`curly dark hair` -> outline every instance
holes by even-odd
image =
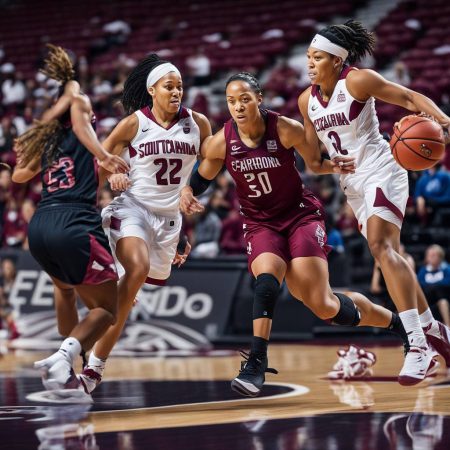
[[[374,50],[376,40],[374,34],[366,29],[361,23],[354,20],[349,20],[343,24],[327,26],[317,33],[325,37],[335,44],[345,48],[349,53],[347,60],[350,64],[352,64],[362,59],[367,54],[372,55]]]

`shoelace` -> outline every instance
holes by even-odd
[[[240,350],[240,355],[245,359],[241,363],[240,373],[244,372],[249,374],[256,375],[259,371],[259,366],[263,363],[256,354],[252,354],[244,351],[245,350]],[[268,373],[278,374],[278,371],[276,369],[267,367],[264,371]]]

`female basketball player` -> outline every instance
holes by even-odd
[[[337,324],[350,326],[367,325],[392,328],[401,333],[401,324],[397,316],[385,309],[375,305],[359,293],[333,293],[329,285],[327,258],[328,249],[322,205],[310,192],[303,188],[300,175],[295,166],[294,146],[300,152],[308,166],[320,173],[352,173],[355,166],[351,158],[338,158],[333,162],[321,159],[319,153],[304,151],[304,132],[301,123],[260,108],[262,96],[258,81],[250,73],[240,73],[227,80],[226,94],[229,111],[232,117],[220,131],[206,141],[202,148],[203,160],[191,179],[190,186],[183,188],[180,203],[182,211],[189,214],[201,208],[194,196],[206,189],[211,179],[215,177],[224,164],[236,183],[238,196],[244,218],[243,231],[247,246],[249,270],[256,278],[253,308],[253,322],[254,336],[248,360],[237,378],[232,381],[232,388],[244,395],[253,396],[258,394],[264,382],[264,374],[267,369],[267,349],[273,313],[281,282],[285,280],[291,294],[302,301],[319,317]]]
[[[102,167],[111,172],[128,171],[128,166],[120,157],[111,155],[99,143],[92,126],[93,114],[89,99],[81,93],[79,84],[73,80],[74,73],[70,59],[61,47],[50,46],[50,53],[43,73],[62,83],[61,94],[53,107],[45,113],[41,122],[18,139],[18,160],[13,175],[13,181],[21,183],[27,182],[40,172],[43,186],[42,199],[29,225],[28,233],[30,250],[34,257],[51,277],[55,286],[55,301],[57,312],[64,307],[63,302],[68,302],[64,309],[73,312],[70,317],[63,317],[57,313],[60,331],[66,338],[57,352],[48,358],[35,363],[35,367],[41,370],[45,388],[50,389],[77,387],[79,383],[72,370],[73,360],[82,350],[89,350],[115,320],[117,300],[117,274],[107,239],[101,226],[101,219],[95,207],[97,190],[96,159]],[[79,324],[75,306],[75,290],[90,310]]]
[[[389,145],[381,136],[374,105],[375,98],[401,106],[414,112],[423,112],[434,117],[443,127],[449,129],[450,119],[430,99],[409,89],[388,81],[372,70],[358,70],[344,64],[359,61],[367,53],[372,54],[374,46],[374,37],[359,22],[349,21],[342,25],[335,25],[324,28],[314,37],[308,50],[308,72],[313,85],[299,96],[299,107],[305,121],[306,139],[310,147],[318,146],[318,138],[324,143],[332,159],[346,154],[356,159],[356,172],[341,175],[341,185],[358,221],[362,234],[366,237],[372,254],[381,268],[390,295],[395,303],[404,326],[409,336],[410,349],[399,377],[401,383],[415,383],[423,379],[431,362],[432,353],[427,351],[427,342],[421,324],[427,336],[450,365],[450,348],[447,331],[443,325],[435,321],[432,316],[414,273],[404,258],[399,254],[400,234],[408,193],[407,171],[397,165],[391,154]]]
[[[186,185],[200,150],[200,145],[206,137],[211,135],[211,127],[206,117],[181,106],[183,91],[182,79],[179,71],[173,64],[161,60],[153,54],[141,61],[125,81],[122,103],[128,116],[119,123],[103,144],[111,154],[120,155],[125,147],[129,155],[131,170],[128,179],[123,176],[109,178],[112,188],[127,189],[102,212],[103,224],[116,260],[120,278],[118,295],[119,304],[116,322],[98,342],[90,356],[88,365],[80,378],[90,393],[100,381],[105,365],[105,361],[119,337],[139,289],[145,283],[163,285],[170,274],[172,262],[183,263],[187,255],[178,255],[176,251],[182,222],[179,210],[179,196],[181,188]]]

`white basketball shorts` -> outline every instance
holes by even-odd
[[[407,171],[402,168],[393,160],[383,167],[376,169],[368,175],[360,176],[356,173],[353,175],[344,177],[341,181],[341,186],[354,213],[357,219],[361,233],[367,238],[367,222],[370,217],[374,215],[394,224],[401,229],[409,193],[408,178]]]
[[[116,254],[116,244],[122,237],[138,237],[145,241],[148,246],[150,269],[146,283],[159,285],[163,285],[170,275],[172,263],[175,255],[182,223],[181,213],[171,216],[164,216],[150,211],[127,197],[122,196],[113,200],[113,202],[102,211],[102,224],[105,232],[108,237],[110,245],[116,264],[119,277],[123,276],[125,272],[123,267],[117,259]]]

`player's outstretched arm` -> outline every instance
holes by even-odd
[[[17,163],[12,174],[12,181],[16,183],[26,183],[37,175],[41,171],[40,157],[34,159],[30,161],[24,167],[19,160],[20,156],[18,155]]]
[[[62,117],[64,113],[68,111],[72,103],[76,96],[80,95],[80,86],[78,82],[74,80],[70,80],[65,84],[63,93],[56,102],[53,106],[45,111],[41,118],[41,122],[46,123],[52,120],[58,119]]]
[[[129,171],[129,166],[123,159],[118,156],[109,154],[99,141],[95,132],[91,124],[91,116],[90,118],[91,108],[90,103],[87,97],[83,96],[78,96],[72,101],[71,110],[72,128],[75,134],[80,141],[98,160],[100,166],[113,173],[123,173]]]
[[[366,69],[356,70],[350,72],[347,77],[347,86],[351,95],[358,100],[365,101],[372,96],[383,101],[400,106],[417,113],[423,112],[434,117],[445,129],[450,130],[450,118],[429,98],[417,92],[395,83],[389,81],[373,70]]]

